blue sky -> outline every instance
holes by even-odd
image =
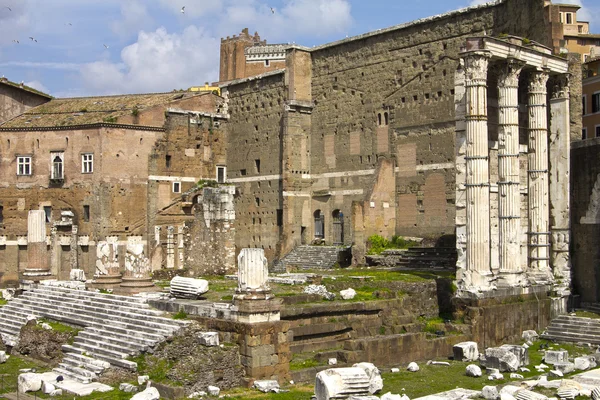
[[[217,81],[220,38],[237,34],[246,26],[271,43],[293,42],[310,47],[335,40],[485,2],[481,0],[0,0],[0,74],[15,82],[22,82],[58,97],[167,91]],[[600,5],[597,0],[560,0],[583,5],[579,18],[592,21],[592,32],[599,32]],[[185,13],[180,12],[185,5]]]

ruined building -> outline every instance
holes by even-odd
[[[355,263],[364,262],[365,242],[371,234],[438,237],[456,234],[460,256],[458,280],[465,291],[515,284],[523,286],[561,281],[563,290],[568,285],[569,218],[568,213],[568,147],[570,131],[578,132],[580,125],[580,87],[575,73],[568,89],[566,75],[580,67],[577,56],[569,62],[554,49],[553,6],[542,0],[504,0],[460,10],[310,48],[293,45],[286,46],[285,68],[221,84],[229,103],[229,150],[245,149],[238,157],[228,157],[228,182],[238,185],[236,247],[262,247],[270,260],[281,258],[299,245],[323,240],[327,244],[351,244]]]
[[[31,249],[40,243],[49,261],[44,264],[50,276],[68,280],[72,269],[82,269],[89,278],[97,274],[99,254],[109,248],[112,253],[107,256],[119,266],[124,266],[130,253],[142,251],[153,269],[181,267],[187,258],[196,258],[186,248],[198,248],[189,237],[189,231],[202,208],[198,202],[204,195],[197,185],[201,180],[224,181],[226,176],[225,137],[223,99],[211,93],[174,92],[168,93],[61,99],[55,99],[31,109],[0,125],[0,181],[0,282],[14,282],[27,269],[34,268],[32,257],[37,257]],[[30,213],[37,210],[43,216],[40,223],[37,214]]]

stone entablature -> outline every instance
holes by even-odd
[[[456,75],[457,156],[456,161],[456,219],[458,259],[457,268],[457,283],[462,294],[484,292],[503,287],[527,287],[540,284],[552,285],[561,282],[555,289],[561,296],[568,294],[568,254],[563,251],[569,237],[568,199],[569,187],[568,171],[569,159],[568,145],[569,141],[568,61],[551,55],[551,50],[541,45],[521,46],[513,40],[507,41],[489,37],[467,38],[466,47],[461,55],[461,66]],[[494,127],[487,121],[497,109],[497,146],[489,146]],[[526,144],[527,160],[521,154],[520,136],[529,138]],[[552,108],[552,120],[548,121],[548,107]],[[524,104],[519,103],[520,95],[528,98]],[[520,127],[526,129],[527,135],[519,134]],[[519,113],[519,107],[526,107],[527,113]],[[524,181],[526,191],[521,190]]]
[[[273,60],[279,60],[284,61],[286,57],[286,49],[289,47],[286,45],[281,44],[277,45],[273,45],[255,46],[249,47],[245,49],[245,53],[246,61],[250,62],[254,61]]]

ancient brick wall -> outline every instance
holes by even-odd
[[[279,242],[282,213],[281,188],[281,161],[282,119],[284,104],[286,97],[283,73],[274,73],[259,79],[251,79],[227,87],[230,117],[228,124],[228,182],[233,183],[238,187],[238,194],[235,205],[237,222],[236,227],[236,249],[258,247],[264,248],[267,258],[272,259]]]
[[[16,88],[9,85],[3,84],[0,83],[0,124],[23,113],[29,109],[37,106],[49,101],[49,99],[22,89]]]

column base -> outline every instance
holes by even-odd
[[[280,320],[281,300],[273,298],[270,294],[267,294],[271,297],[255,298],[241,298],[236,294],[233,300],[234,307],[238,309],[236,311],[238,322],[249,323],[274,322]]]
[[[161,292],[162,288],[155,286],[151,277],[143,278],[123,277],[121,282],[119,286],[114,289],[113,293],[118,294],[130,295],[140,293],[157,292]]]
[[[122,280],[122,274],[108,274],[106,275],[95,275],[90,287],[94,289],[113,289],[117,287],[121,284]]]
[[[48,269],[25,269],[21,274],[23,280],[27,280],[35,282],[39,282],[45,280],[55,279],[50,270]]]

